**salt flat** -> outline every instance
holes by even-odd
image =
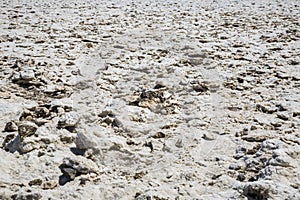
[[[39,1],[35,0],[15,1],[3,0],[0,9],[0,127],[0,164],[0,199],[173,199],[299,199],[300,163],[300,90],[300,16],[299,1],[259,1],[254,0],[228,1],[139,0],[109,1],[95,0],[85,1],[55,0]]]

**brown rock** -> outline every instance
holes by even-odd
[[[41,180],[43,179],[37,178],[35,179],[34,179],[30,181],[29,181],[28,185],[30,186],[37,185],[37,186],[41,185],[43,181]]]
[[[24,121],[23,123],[22,121],[18,127],[18,132],[21,138],[23,138],[33,135],[36,131],[38,127],[37,125],[33,123],[28,121]]]
[[[58,186],[58,182],[55,180],[49,180],[51,181],[47,181],[42,184],[42,188],[46,190],[49,189],[53,189]]]
[[[13,132],[18,130],[18,127],[14,121],[12,121],[8,122],[5,126],[4,131],[9,132]]]

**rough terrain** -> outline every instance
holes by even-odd
[[[300,199],[300,1],[243,0],[239,1],[132,0],[116,1],[91,0],[87,1],[53,0],[40,1],[36,0],[2,0],[0,7],[0,166],[0,199],[161,199]]]

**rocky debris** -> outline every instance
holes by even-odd
[[[51,181],[46,181],[42,183],[42,188],[45,190],[53,189],[58,186],[58,181],[56,180],[49,180]]]
[[[22,154],[24,154],[32,151],[35,149],[37,149],[41,146],[37,143],[36,143],[34,139],[30,138],[22,138],[20,137],[22,136],[18,135],[13,139],[9,141],[11,142],[8,142],[2,147],[6,150],[12,153],[16,152],[17,151]]]
[[[31,137],[31,136],[35,134],[38,128],[39,127],[35,124],[29,121],[23,121],[19,123],[18,128],[18,133],[16,137],[15,136],[14,134],[8,135],[6,137],[2,145],[2,148],[13,153],[13,152],[18,151],[21,153],[26,153],[31,151],[36,148],[37,144],[34,144],[34,142]]]
[[[68,85],[64,79],[61,75],[57,76],[54,78],[52,73],[47,70],[48,67],[52,66],[52,64],[45,62],[36,62],[33,58],[25,59],[19,58],[11,67],[8,74],[11,75],[6,78],[10,79],[13,84],[8,90],[12,93],[16,94],[18,96],[26,97],[34,99],[40,97],[46,98],[42,100],[46,101],[48,97],[56,98],[60,98],[68,96],[72,93],[72,89]],[[19,92],[22,91],[22,93]]]
[[[64,113],[60,118],[58,122],[57,128],[64,128],[70,131],[71,132],[75,130],[76,126],[79,121],[80,118],[78,113],[76,112],[71,111],[71,112]]]
[[[247,148],[243,147],[237,149],[234,158],[238,160],[236,163],[232,163],[229,167],[229,169],[234,170],[240,172],[237,176],[237,180],[242,181],[247,180],[252,181],[256,181],[262,178],[266,178],[272,176],[272,172],[270,172],[270,167],[275,166],[286,168],[295,168],[298,162],[294,162],[294,158],[298,159],[299,148],[291,148],[288,150],[282,147],[286,145],[279,139],[268,139],[264,140],[256,145],[252,147]]]
[[[257,107],[257,111],[258,110],[265,113],[271,114],[277,111],[278,109],[276,106],[269,103],[266,103],[262,104],[257,104],[256,109]]]
[[[63,174],[60,178],[59,184],[62,185],[66,184],[68,182],[73,180],[77,177],[83,175],[88,174],[96,176],[99,175],[100,172],[97,165],[92,161],[82,157],[78,156],[71,158],[65,158],[64,157],[63,162],[59,167],[61,170]]]
[[[33,68],[27,67],[29,68],[24,68],[20,71],[19,72],[15,72],[12,77],[12,81],[23,87],[28,87],[32,85],[39,86],[44,85],[44,83],[42,82],[37,81],[36,76],[36,72],[35,74],[34,68]]]
[[[5,132],[14,132],[17,128],[18,134],[7,134],[2,144],[2,148],[12,153],[17,151],[22,154],[24,154],[36,149],[47,148],[45,145],[49,144],[52,137],[46,136],[49,131],[44,126],[53,122],[56,118],[61,117],[58,121],[59,128],[63,127],[70,130],[73,130],[75,125],[74,119],[70,117],[65,118],[64,114],[69,113],[71,109],[71,106],[56,105],[46,104],[25,109],[21,114],[18,122],[12,121],[7,123],[4,129]],[[65,134],[63,135],[59,135],[60,141],[71,143],[73,140],[71,136]],[[77,115],[75,120],[79,120]],[[70,116],[73,114],[71,112]]]
[[[150,109],[152,111],[157,113],[166,114],[170,114],[178,112],[179,108],[179,104],[178,103],[174,98],[172,94],[165,90],[167,89],[163,87],[163,88],[159,89],[147,90],[141,90],[143,91],[137,93],[133,96],[131,97],[132,99],[129,103],[129,105],[137,106]]]
[[[23,199],[30,200],[28,199],[37,200],[42,199],[42,195],[38,193],[16,193],[18,194],[13,194],[10,198],[14,200]]]
[[[14,139],[16,135],[14,134],[9,134],[7,135],[6,135],[2,143],[2,148],[6,149],[6,146]]]
[[[30,181],[29,181],[28,185],[30,186],[34,186],[34,185],[38,186],[42,185],[43,181],[41,178],[38,178],[34,179]]]
[[[54,116],[50,116],[50,111],[45,107],[35,107],[33,108],[24,110],[20,117],[19,118],[20,121],[30,121],[34,123],[39,126],[40,126],[50,121]]]
[[[6,123],[4,130],[6,132],[13,132],[18,130],[18,127],[14,121],[13,121]]]
[[[100,117],[99,123],[104,126],[109,126],[113,127],[122,128],[122,126],[123,126],[121,121],[117,119],[114,113],[112,112],[114,111],[109,110],[105,110],[103,111],[97,116]]]
[[[268,185],[266,185],[258,183],[248,183],[250,184],[246,184],[243,189],[243,195],[247,197],[248,199],[259,200],[265,200],[269,199],[270,195],[270,189]]]
[[[244,136],[242,136],[242,139],[247,141],[250,142],[261,142],[266,140],[272,138],[272,135],[270,133],[258,130],[251,132]]]
[[[34,134],[38,128],[38,126],[36,124],[29,121],[22,121],[18,126],[18,134],[22,140],[23,139],[26,137],[30,136]]]
[[[38,126],[40,126],[50,122],[53,118],[60,116],[66,112],[70,112],[72,110],[72,106],[70,105],[57,105],[54,103],[50,103],[52,104],[46,104],[42,105],[24,109],[19,118],[19,122],[13,121],[7,123],[5,129],[3,130],[8,132],[12,131],[15,131],[17,124],[21,124],[25,121],[36,124]],[[73,114],[68,114],[71,115]]]
[[[14,4],[4,0],[0,8],[0,44],[1,48],[0,69],[1,156],[0,199],[176,199],[299,199],[299,98],[299,6],[298,0],[289,2],[248,0],[243,2],[231,0],[222,2],[214,1],[189,2],[182,0],[159,3],[147,0],[138,3],[134,1],[67,1],[48,1],[44,3],[31,2]],[[101,176],[93,170],[97,167],[101,168]]]
[[[203,93],[208,91],[209,89],[207,83],[203,82],[202,83],[196,82],[197,83],[192,83],[192,87],[196,92],[200,92]]]

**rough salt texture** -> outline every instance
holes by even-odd
[[[38,1],[34,0],[3,0],[0,7],[0,126],[1,130],[0,141],[0,199],[235,199],[300,199],[300,56],[300,4],[298,0],[276,1],[263,1],[253,0],[229,1],[141,0],[108,1],[98,0],[85,1],[57,0]]]

